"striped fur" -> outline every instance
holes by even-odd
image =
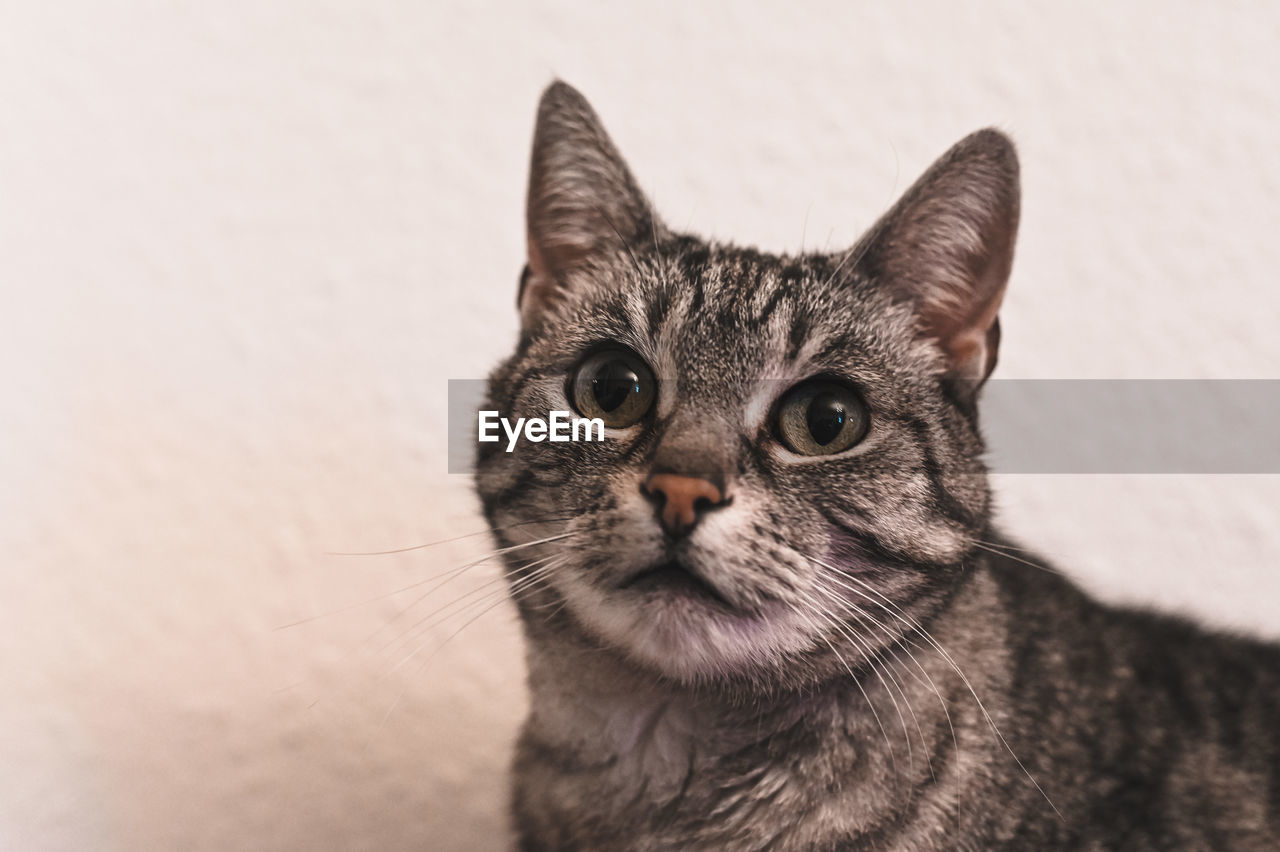
[[[1027,566],[991,528],[991,504],[974,401],[999,345],[996,313],[1009,270],[1017,221],[1017,164],[1009,140],[990,130],[973,135],[938,162],[857,246],[838,254],[776,256],[672,232],[658,220],[582,96],[559,82],[547,91],[540,110],[530,191],[530,261],[521,295],[523,331],[515,353],[491,375],[488,408],[526,418],[569,407],[567,378],[584,353],[603,343],[623,344],[642,356],[658,378],[658,399],[650,417],[597,443],[523,443],[511,454],[481,444],[476,483],[506,564],[525,629],[532,706],[516,757],[514,810],[522,849],[1272,849],[1279,843],[1280,655],[1274,647],[1203,633],[1170,619],[1103,608],[1050,570]],[[837,376],[857,388],[871,412],[872,430],[856,448],[832,457],[798,457],[776,440],[771,419],[780,395],[814,375]],[[732,500],[677,543],[667,539],[640,487],[654,469],[721,478]],[[627,577],[676,553],[722,594],[723,607],[619,588]]]

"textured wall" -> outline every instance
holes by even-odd
[[[503,845],[502,770],[523,702],[518,634],[503,603],[434,652],[499,586],[479,589],[475,608],[440,623],[430,612],[495,576],[483,565],[391,619],[430,585],[282,630],[277,627],[416,583],[483,551],[483,536],[387,557],[330,555],[402,547],[481,529],[466,479],[444,475],[445,379],[479,377],[512,344],[527,145],[537,92],[555,73],[578,85],[595,103],[669,222],[774,248],[847,244],[934,156],[972,128],[996,123],[1019,140],[1026,174],[1022,244],[1006,309],[1002,375],[1025,377],[1280,377],[1280,239],[1279,14],[1273,4],[989,4],[980,13],[957,4],[573,4],[291,3],[8,4],[0,14],[0,546],[0,849],[487,849]],[[1000,483],[1006,524],[1103,595],[1197,613],[1216,622],[1280,635],[1280,481],[1275,477],[1006,477]]]

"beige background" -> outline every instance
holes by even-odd
[[[1063,3],[952,4],[562,4],[295,3],[6,3],[0,10],[0,639],[0,849],[490,849],[503,845],[503,768],[522,705],[520,648],[511,610],[502,603],[432,654],[476,609],[405,635],[414,622],[495,575],[482,565],[391,621],[411,592],[278,631],[279,625],[381,596],[484,552],[483,536],[390,557],[328,555],[409,546],[482,529],[466,479],[444,474],[445,380],[480,377],[513,342],[527,145],[538,90],[559,74],[590,96],[664,214],[676,225],[774,248],[845,246],[932,158],[972,128],[995,123],[1020,142],[1026,195],[1021,246],[1004,320],[1003,376],[1280,378],[1280,239],[1280,15],[1273,4]],[[1193,613],[1213,622],[1280,636],[1280,484],[1275,477],[1009,477],[999,483],[1006,525],[1103,595]]]

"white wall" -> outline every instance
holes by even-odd
[[[523,702],[518,635],[506,604],[488,613],[422,663],[467,617],[428,630],[417,658],[383,641],[493,573],[483,566],[385,626],[410,593],[280,631],[278,625],[376,597],[482,553],[483,537],[389,557],[328,555],[400,547],[482,529],[466,479],[444,474],[445,380],[478,377],[512,344],[527,146],[539,88],[560,74],[590,97],[671,223],[772,248],[846,244],[937,154],[969,130],[995,123],[1018,138],[1025,171],[1024,232],[1004,321],[1003,375],[1025,377],[1280,377],[1280,239],[1280,14],[1272,4],[1065,3],[949,4],[557,4],[294,3],[9,3],[0,14],[0,656],[0,849],[486,849],[503,845],[503,768]],[[1101,594],[1194,612],[1215,622],[1280,635],[1280,481],[1275,477],[1007,477],[1000,482],[1008,525]]]

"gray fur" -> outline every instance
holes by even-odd
[[[847,252],[779,257],[674,233],[658,222],[590,108],[577,92],[558,82],[542,98],[529,204],[530,267],[521,300],[524,329],[517,350],[491,377],[489,407],[517,417],[570,408],[565,381],[585,351],[606,341],[628,345],[652,367],[660,388],[653,416],[598,443],[523,443],[513,454],[482,444],[476,481],[525,625],[531,706],[516,756],[514,813],[524,849],[1268,849],[1280,847],[1280,649],[1200,630],[1168,618],[1102,606],[994,532],[974,395],[994,365],[999,329],[995,316],[1011,264],[1018,205],[1017,163],[1011,143],[996,131],[980,131],[945,155],[857,246]],[[771,436],[771,411],[787,388],[816,374],[840,377],[859,389],[873,424],[866,440],[840,455],[798,458]],[[656,469],[721,478],[731,499],[676,542],[666,537],[639,485]],[[720,593],[723,607],[619,587],[628,575],[674,556]]]

